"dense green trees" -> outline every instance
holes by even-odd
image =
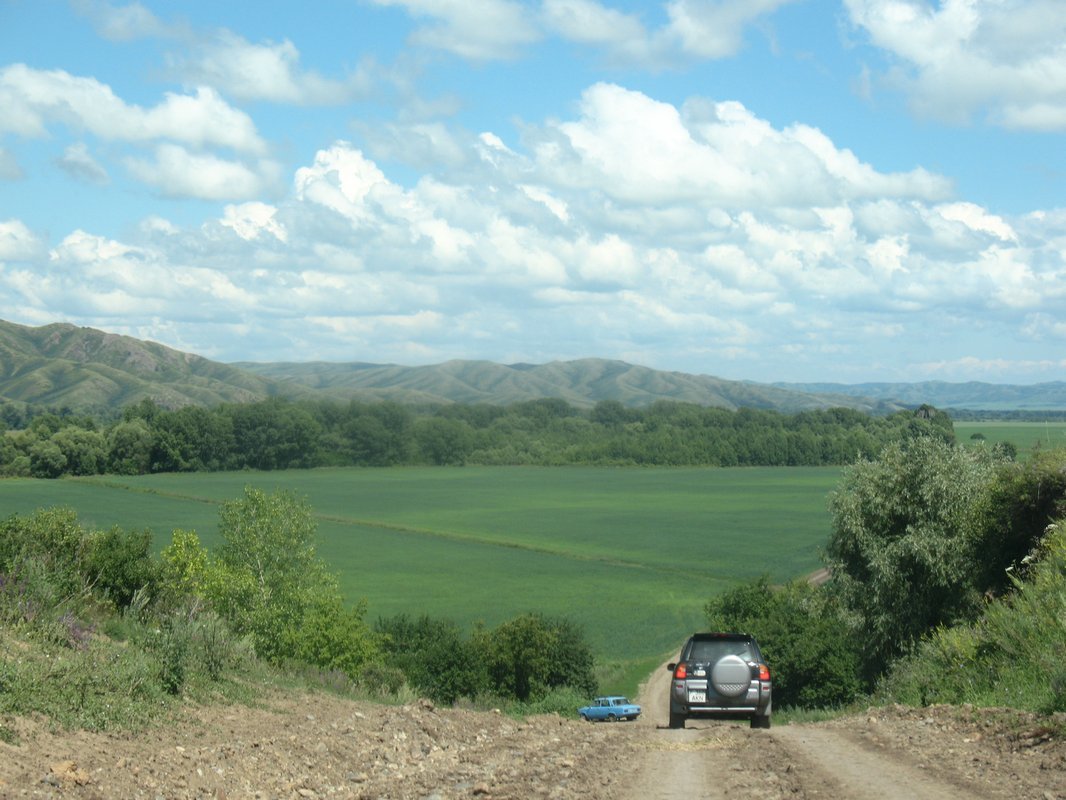
[[[259,657],[276,663],[294,659],[325,668],[341,670],[353,676],[377,653],[374,638],[364,619],[365,607],[345,605],[336,581],[316,554],[314,540],[317,527],[309,505],[288,492],[280,491],[269,494],[249,487],[242,498],[222,504],[219,529],[224,542],[213,557],[203,549],[193,534],[177,531],[161,557],[171,586],[198,595],[227,620],[237,634],[250,636]]]
[[[1066,641],[1063,609],[1066,553],[1062,528],[1066,514],[1066,449],[1042,453],[1019,465],[994,448],[953,446],[939,437],[918,437],[888,446],[877,459],[863,460],[848,469],[831,499],[832,529],[825,556],[832,577],[824,587],[793,585],[774,589],[765,579],[742,585],[707,603],[708,623],[715,629],[739,629],[756,634],[774,671],[775,699],[780,705],[827,706],[844,704],[881,682],[884,697],[912,702],[1008,702],[1043,711],[1066,708],[1066,674],[1061,667]]]
[[[886,665],[932,627],[973,616],[984,587],[978,584],[983,554],[977,546],[978,532],[984,528],[986,510],[1000,462],[989,448],[960,448],[928,436],[888,446],[876,461],[862,461],[846,470],[839,489],[829,498],[833,525],[826,552],[827,562],[844,603],[857,614],[864,645],[864,663],[868,675],[880,674]]]
[[[553,465],[568,464],[638,465],[799,466],[848,464],[859,458],[873,458],[889,441],[930,436],[952,441],[951,421],[930,407],[878,417],[844,409],[787,414],[749,409],[734,411],[661,400],[643,409],[630,409],[608,400],[585,412],[555,398],[503,406],[469,405],[417,408],[391,403],[292,402],[275,399],[256,403],[169,411],[147,400],[126,408],[120,419],[102,427],[92,419],[43,414],[0,438],[0,474],[51,477],[70,474],[167,472],[415,464]]]
[[[467,638],[453,622],[424,615],[416,620],[406,615],[380,620],[376,625],[390,662],[400,668],[418,691],[439,702],[453,703],[460,697],[477,698],[484,695],[511,701],[528,702],[541,701],[553,691],[566,688],[586,699],[597,691],[593,656],[580,628],[567,619],[549,618],[537,613],[528,613],[502,623],[493,629],[479,627]]]
[[[153,558],[149,531],[85,529],[70,509],[49,509],[0,521],[0,623],[57,647],[83,651],[92,645],[97,624],[105,619],[109,635],[129,641],[131,668],[141,671],[132,693],[181,694],[193,683],[221,681],[229,668],[247,659],[250,652],[271,664],[315,669],[379,691],[397,691],[404,686],[448,705],[462,698],[497,704],[545,702],[567,710],[596,689],[592,654],[581,630],[568,620],[525,614],[491,629],[480,626],[465,634],[456,624],[428,617],[383,619],[374,629],[365,622],[366,605],[345,603],[335,578],[315,553],[315,520],[307,502],[284,490],[268,493],[248,487],[241,497],[222,505],[220,515],[221,546],[209,553],[194,532],[176,530],[158,559]],[[0,686],[0,711],[6,707],[6,686]],[[5,673],[0,678],[20,681],[24,678]],[[549,697],[560,688],[569,695]]]
[[[710,630],[753,632],[772,671],[774,704],[780,707],[826,708],[847,705],[862,693],[866,685],[861,677],[861,650],[858,639],[843,632],[847,629],[845,612],[828,593],[806,583],[795,583],[779,588],[772,587],[766,578],[760,578],[729,591],[709,601],[705,609]]]

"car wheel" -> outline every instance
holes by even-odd
[[[753,729],[770,729],[771,725],[771,717],[768,713],[767,715],[756,715],[750,718],[750,727]]]
[[[669,728],[674,729],[683,729],[685,726],[685,722],[686,718],[684,714],[678,713],[671,710],[669,717]]]
[[[607,718],[608,722],[615,722],[617,717],[613,714],[609,714]]]

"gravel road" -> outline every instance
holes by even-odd
[[[403,800],[450,800],[460,798],[663,800],[671,798],[884,798],[1066,799],[1066,744],[1053,736],[1047,720],[1019,713],[941,707],[929,709],[881,708],[823,723],[783,726],[764,731],[733,723],[690,722],[684,730],[666,729],[667,670],[656,671],[640,695],[646,713],[635,723],[594,724],[550,715],[517,722],[501,714],[437,708],[427,701],[399,707],[359,703],[323,694],[280,694],[263,696],[257,706],[187,706],[167,724],[133,734],[53,731],[44,720],[4,720],[18,740],[0,743],[0,798],[75,798],[87,800],[200,800],[344,798]]]

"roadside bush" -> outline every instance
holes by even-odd
[[[976,565],[978,569],[977,584],[982,591],[998,594],[1013,589],[1012,577],[1023,577],[1027,568],[1023,560],[1044,536],[1046,528],[1052,521],[1066,516],[1066,448],[1047,451],[1037,451],[1025,462],[1004,464],[1000,469],[988,500],[988,510],[984,524],[977,532],[975,547],[980,556]]]
[[[80,567],[85,533],[78,523],[76,514],[71,508],[39,509],[29,516],[12,515],[0,523],[0,571],[16,579],[21,578],[37,586],[48,583],[53,604],[62,598],[79,594],[85,586]]]
[[[380,620],[374,625],[389,663],[401,670],[410,685],[420,693],[438,703],[453,705],[461,697],[475,697],[488,688],[488,674],[485,662],[479,649],[471,640],[464,637],[458,625],[449,620],[431,618],[426,614],[414,620],[406,614]]]
[[[201,598],[229,624],[237,636],[249,636],[259,657],[275,664],[297,659],[326,670],[339,669],[355,679],[363,665],[376,657],[379,649],[375,636],[364,620],[365,606],[346,607],[336,581],[316,554],[314,543],[316,524],[308,504],[286,491],[269,494],[248,487],[242,498],[222,505],[219,528],[224,542],[214,558],[191,531],[174,531],[171,542],[161,553],[160,581],[167,604],[189,595]]]
[[[981,587],[977,584],[982,556],[977,532],[985,529],[989,500],[1002,460],[986,448],[961,448],[929,436],[888,446],[876,461],[862,461],[845,471],[839,489],[830,496],[832,529],[826,550],[827,563],[833,576],[829,585],[856,619],[852,633],[863,641],[863,671],[871,680],[884,672],[893,659],[910,648],[925,633],[936,626],[974,618],[980,608]]]
[[[376,657],[378,650],[376,638],[364,620],[366,609],[365,602],[354,608],[344,606],[339,589],[334,585],[331,592],[324,592],[315,597],[304,607],[299,625],[280,631],[281,649],[286,658],[293,658],[329,670],[339,670],[354,678],[359,675],[364,664]]]
[[[884,701],[918,705],[941,703],[969,703],[982,706],[1004,705],[1045,713],[1066,711],[1066,610],[1066,523],[1060,521],[1050,528],[1025,582],[1014,578],[1014,592],[988,603],[981,618],[971,624],[936,629],[907,657],[899,661],[878,687],[878,694]]]
[[[567,620],[547,618],[537,612],[517,617],[488,632],[481,629],[475,632],[474,640],[484,655],[490,679],[490,689],[498,694],[524,702],[540,700],[554,689],[569,685],[587,696],[596,693],[597,685],[592,654],[579,629]]]
[[[129,606],[138,590],[146,589],[157,580],[158,570],[151,554],[152,536],[150,530],[132,531],[114,527],[106,531],[97,531],[88,536],[85,558],[86,576],[95,591],[111,601],[120,609]]]
[[[765,576],[711,599],[705,607],[709,629],[749,633],[755,636],[770,667],[773,680],[773,701],[777,707],[814,709],[845,706],[854,701],[866,688],[860,676],[861,668],[860,651],[855,639],[849,635],[842,614],[825,591],[805,583],[794,583],[778,589],[771,586]]]
[[[506,713],[511,716],[522,717],[538,714],[555,714],[568,718],[573,718],[578,708],[588,704],[591,695],[569,686],[563,686],[551,690],[541,697],[525,702],[511,702],[506,707]]]

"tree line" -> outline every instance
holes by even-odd
[[[254,469],[263,470],[340,466],[451,465],[609,465],[808,466],[842,465],[874,456],[890,442],[927,436],[954,441],[951,418],[928,406],[879,417],[843,408],[789,413],[743,408],[736,411],[662,400],[643,408],[629,408],[616,401],[601,401],[590,409],[579,409],[560,399],[542,399],[506,405],[461,404],[423,408],[392,403],[269,400],[259,402],[167,410],[147,399],[124,409],[120,418],[105,422],[95,417],[49,412],[26,415],[8,404],[0,415],[8,428],[0,438],[0,475],[52,478],[64,475],[123,474]]]

